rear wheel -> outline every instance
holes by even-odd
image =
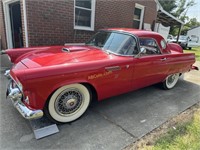
[[[179,73],[174,73],[176,74],[169,75],[165,80],[163,83],[163,88],[166,89],[171,89],[175,86],[178,81],[179,77]]]
[[[90,93],[89,91],[84,85],[80,84],[70,84],[72,85],[67,85],[60,88],[55,91],[47,103],[45,110],[46,113],[48,118],[54,122],[61,123],[65,123],[73,121],[77,119],[81,116],[82,116],[88,107],[90,102]]]
[[[189,50],[193,49],[191,48],[193,47],[189,47]]]

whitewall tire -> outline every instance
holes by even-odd
[[[176,74],[169,75],[165,80],[163,83],[163,88],[166,89],[170,89],[175,88],[173,87],[177,84],[180,74],[178,73],[174,73]]]
[[[47,116],[48,117],[55,122],[62,123],[67,123],[75,120],[82,116],[83,114],[87,109],[90,103],[90,100],[91,98],[89,90],[84,85],[80,84],[70,84],[72,85],[67,85],[60,88],[55,91],[49,100],[46,106],[46,110]]]

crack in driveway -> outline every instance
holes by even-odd
[[[90,110],[94,112],[95,113],[96,113],[106,120],[107,121],[119,128],[133,138],[137,139],[139,138],[128,131],[120,125],[110,119],[109,117],[102,113],[92,108]]]

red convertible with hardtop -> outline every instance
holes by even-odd
[[[49,119],[55,122],[64,123],[74,121],[84,114],[92,100],[96,100],[100,101],[104,99],[158,83],[161,83],[164,89],[172,89],[176,84],[180,75],[193,69],[198,69],[193,66],[195,59],[195,55],[191,53],[183,53],[182,49],[178,44],[172,43],[167,43],[161,35],[155,32],[132,29],[120,28],[112,28],[98,31],[90,40],[83,45],[50,46],[10,49],[3,51],[2,54],[7,54],[14,66],[4,74],[11,79],[8,86],[7,95],[13,102],[18,111],[27,119],[36,119],[41,117],[45,114]]]

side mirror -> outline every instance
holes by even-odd
[[[146,48],[142,47],[140,48],[140,52],[134,57],[137,58],[141,57],[141,54],[145,54],[146,52]]]

